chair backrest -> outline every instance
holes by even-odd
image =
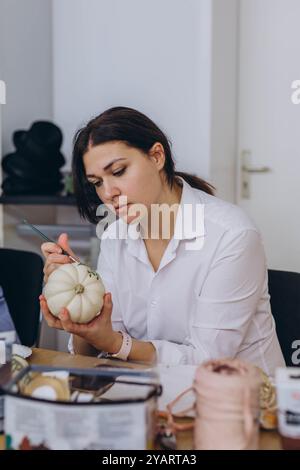
[[[39,296],[42,292],[43,280],[43,259],[36,253],[10,249],[0,248],[0,281],[8,307],[21,343],[27,346],[31,346],[35,344],[38,336],[40,315]]]
[[[272,311],[276,324],[276,330],[281,347],[287,366],[300,366],[300,273],[282,271],[268,270],[269,282],[269,291]]]

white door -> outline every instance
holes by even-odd
[[[292,82],[300,79],[300,0],[240,0],[239,78],[238,121],[238,203],[254,220],[262,232],[265,244],[269,268],[300,271],[300,105],[292,104]],[[246,171],[242,171],[243,165]]]

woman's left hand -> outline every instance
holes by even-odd
[[[112,325],[111,318],[113,303],[112,305],[111,293],[106,293],[104,297],[104,303],[102,308],[100,314],[88,323],[84,324],[74,323],[71,319],[68,310],[64,307],[60,312],[59,317],[55,317],[49,310],[46,299],[42,294],[40,297],[40,303],[42,312],[48,325],[55,328],[62,329],[72,334],[80,337],[88,343],[98,350],[102,350],[111,354],[117,352],[120,348],[121,341],[119,333],[113,330]]]

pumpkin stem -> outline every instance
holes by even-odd
[[[77,284],[75,287],[75,293],[78,294],[82,294],[84,291],[84,286],[81,284]]]

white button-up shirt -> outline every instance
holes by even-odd
[[[112,239],[117,230],[121,233],[133,231],[137,235],[136,225],[127,225],[120,219],[109,226],[102,239],[97,271],[101,276],[107,291],[112,293],[113,309],[112,318],[114,330],[126,330],[133,338],[151,342],[156,349],[158,362],[165,364],[199,364],[205,360],[224,357],[231,357],[243,359],[259,366],[269,375],[273,375],[275,367],[285,365],[278,341],[269,302],[267,270],[263,246],[258,230],[240,208],[192,187],[182,180],[183,188],[178,215],[189,204],[194,210],[198,204],[204,207],[202,224],[193,228],[193,212],[187,212],[187,218],[177,215],[174,234],[166,249],[156,273],[149,260],[144,241],[140,236],[117,239]]]

